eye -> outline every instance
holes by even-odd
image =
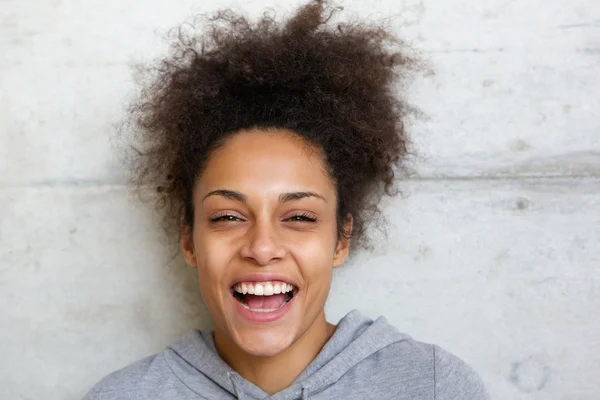
[[[304,214],[300,214],[294,215],[286,219],[286,221],[295,222],[315,222],[318,220],[313,215],[306,213],[302,213]]]
[[[234,222],[243,221],[241,218],[235,215],[229,214],[218,214],[210,218],[210,222],[214,223],[223,222]]]

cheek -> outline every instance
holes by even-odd
[[[303,277],[309,284],[313,284],[322,282],[328,284],[333,271],[333,260],[335,249],[335,241],[333,235],[331,239],[329,236],[321,235],[310,239],[289,244],[290,253],[296,261]]]
[[[195,241],[196,257],[201,288],[215,288],[220,286],[217,284],[227,279],[227,272],[231,269],[227,268],[235,254],[230,243],[226,240],[215,240],[212,235],[204,235],[199,231],[198,239]]]

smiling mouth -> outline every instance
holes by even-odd
[[[296,287],[287,283],[279,281],[270,281],[268,282],[245,282],[236,284],[232,287],[233,297],[245,308],[253,312],[267,313],[277,311],[286,305],[294,296],[299,291]]]

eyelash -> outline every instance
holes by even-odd
[[[223,215],[219,215],[211,218],[210,221],[213,222],[234,222],[234,219],[239,220],[240,218],[236,216],[229,214],[225,214]]]
[[[307,213],[300,214],[294,215],[286,219],[286,221],[297,222],[308,222],[313,223],[317,221],[317,219],[311,215]],[[235,222],[235,220],[243,220],[235,215],[229,214],[224,214],[222,215],[218,215],[210,218],[210,222],[214,223],[223,222]]]
[[[293,215],[286,220],[292,220],[292,222],[310,222],[312,223],[318,221],[315,217],[310,214],[306,213],[302,213],[302,214]]]

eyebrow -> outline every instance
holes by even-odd
[[[321,195],[317,193],[308,191],[302,191],[300,192],[296,192],[282,193],[279,197],[279,202],[287,202],[300,200],[306,198],[314,197],[322,200],[327,202],[325,198]],[[207,198],[211,196],[220,196],[228,199],[245,203],[247,201],[247,197],[242,193],[236,191],[220,189],[218,190],[214,190],[206,194],[202,200],[203,201]]]
[[[202,200],[203,201],[207,198],[211,196],[220,196],[228,199],[237,201],[241,202],[245,202],[247,201],[247,197],[243,194],[239,192],[236,191],[219,189],[220,190],[214,190],[206,194]]]
[[[303,192],[298,192],[284,193],[279,196],[279,201],[281,202],[285,202],[294,201],[306,198],[308,198],[312,197],[320,199],[326,202],[326,200],[323,196],[318,194],[319,193],[305,191]]]

